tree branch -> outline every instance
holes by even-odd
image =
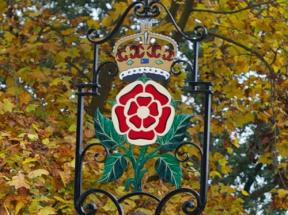
[[[271,191],[274,187],[275,189],[275,185],[274,183],[271,183],[267,184],[267,185],[260,188],[249,195],[249,198],[252,199],[256,199],[266,193]]]
[[[206,9],[197,9],[197,8],[190,10],[193,12],[203,12],[207,13],[222,14],[233,14],[241,12],[247,10],[255,8],[260,6],[269,4],[274,3],[276,2],[272,1],[268,1],[266,2],[262,2],[262,3],[247,5],[249,6],[240,9],[229,11],[218,11]]]
[[[194,4],[194,0],[185,0],[184,6],[183,7],[183,11],[181,15],[181,17],[178,23],[178,26],[182,29],[184,30],[189,18],[189,17],[191,14]],[[174,38],[177,41],[179,41],[182,36],[181,37],[180,33],[176,32]],[[177,13],[175,12],[174,12],[175,14]]]
[[[263,165],[262,163],[258,163],[255,168],[253,172],[253,174],[249,175],[247,182],[245,183],[244,190],[248,192],[249,194],[250,190],[250,189],[255,180],[257,175],[258,175],[258,173],[261,169]]]
[[[227,37],[214,32],[209,31],[208,34],[215,37],[219,38],[230,43],[240,47],[249,52],[253,54],[263,62],[269,71],[270,74],[273,79],[274,76],[274,69],[272,67],[260,53],[255,50],[251,48],[246,46],[239,42]]]

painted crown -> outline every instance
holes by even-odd
[[[116,42],[113,50],[113,54],[115,57],[120,72],[119,76],[121,80],[134,81],[140,76],[144,74],[149,77],[156,80],[163,79],[167,80],[170,76],[170,69],[174,59],[177,53],[178,49],[177,43],[172,38],[159,34],[151,32],[151,24],[147,23],[141,23],[141,31],[140,33],[125,37]]]

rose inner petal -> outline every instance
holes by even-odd
[[[148,128],[156,122],[156,121],[153,117],[149,116],[150,117],[145,118],[143,121],[144,128]]]
[[[136,128],[140,128],[142,124],[142,119],[140,118],[136,115],[137,116],[134,116],[129,119],[131,123],[133,123],[134,124]]]
[[[138,106],[148,106],[150,103],[152,99],[150,98],[152,97],[147,97],[139,96],[140,97],[136,97],[138,98],[136,99],[138,104],[140,105]]]
[[[129,108],[128,113],[128,115],[132,115],[136,113],[137,113],[138,107],[137,103],[134,101],[132,101]]]
[[[159,114],[158,108],[158,104],[155,102],[154,102],[149,106],[150,114],[154,116],[158,116]]]

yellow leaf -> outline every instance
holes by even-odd
[[[22,163],[22,164],[26,164],[31,163],[39,160],[36,158],[26,158]]]
[[[5,9],[6,11],[7,5],[5,1],[0,1],[0,13],[4,12]]]
[[[12,111],[15,106],[10,100],[6,99],[4,99],[1,105],[1,102],[0,105],[1,107],[0,112],[4,113],[8,112],[12,112]]]
[[[98,143],[100,143],[99,139],[93,138],[87,142],[87,144]]]
[[[56,86],[63,82],[64,81],[60,78],[57,78],[53,79],[53,80],[50,84],[50,86]]]
[[[50,215],[57,214],[56,210],[53,208],[49,206],[47,206],[43,208],[39,210],[40,211],[36,214],[39,215]]]
[[[30,185],[28,184],[27,183],[25,179],[25,177],[22,173],[18,173],[18,175],[12,177],[12,180],[7,183],[11,186],[14,186],[16,190],[17,189],[21,188],[23,187],[27,189],[30,189]]]
[[[216,177],[216,176],[220,178],[221,176],[221,174],[217,171],[211,171],[209,175],[212,177]]]
[[[231,170],[231,169],[228,164],[228,160],[227,162],[226,158],[223,158],[218,161],[221,166],[221,169],[224,174],[226,174],[230,172]]]
[[[278,189],[277,192],[279,197],[282,198],[286,198],[284,197],[288,196],[288,190],[284,189]]]
[[[24,92],[20,94],[19,99],[21,104],[28,104],[30,101],[32,97],[31,96],[29,93]]]
[[[232,141],[232,144],[237,148],[241,147],[240,146],[239,143],[238,138],[234,138]]]
[[[13,41],[15,37],[14,36],[13,34],[7,31],[6,31],[4,35],[5,40],[10,43],[11,42]]]
[[[262,155],[261,155],[258,160],[258,162],[265,164],[271,164],[272,162],[272,154],[270,153],[266,153]]]
[[[42,142],[44,145],[48,145],[50,143],[49,138],[46,138],[42,140]]]
[[[227,147],[227,152],[230,154],[234,153],[233,152],[233,148],[229,147]]]
[[[25,111],[30,112],[34,112],[38,106],[37,104],[31,104],[26,107]]]
[[[18,201],[16,205],[15,210],[16,215],[20,212],[20,211],[25,205],[22,201]]]
[[[76,124],[74,124],[70,125],[70,127],[68,129],[69,132],[75,132],[76,130]]]
[[[138,208],[137,211],[140,212],[141,212],[147,215],[151,215],[156,214],[150,210],[143,208]]]
[[[38,134],[27,134],[28,139],[32,141],[35,141],[39,139]]]
[[[58,196],[54,196],[55,199],[60,202],[66,204],[71,204],[71,201],[68,201]]]
[[[47,170],[43,169],[38,169],[36,170],[35,170],[29,173],[28,176],[30,179],[38,177],[42,175],[49,175],[49,172]]]
[[[75,30],[72,28],[68,29],[67,29],[61,32],[62,34],[62,35],[66,36],[74,33]]]
[[[87,26],[88,24],[89,28],[93,28],[98,29],[100,27],[99,22],[96,21],[92,19],[91,19],[87,21]]]
[[[278,151],[280,155],[284,157],[288,157],[288,146],[287,148],[288,144],[288,140],[283,140],[276,145]]]
[[[241,193],[245,196],[249,196],[249,193],[247,191],[243,190],[241,190]]]
[[[112,212],[117,210],[114,203],[111,201],[107,201],[106,204],[101,208],[105,211],[110,211],[108,212],[112,211]]]

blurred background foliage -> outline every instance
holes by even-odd
[[[76,107],[75,84],[90,81],[92,76],[92,46],[84,36],[89,28],[99,28],[103,34],[111,30],[124,10],[131,1],[91,0],[0,0],[0,163],[0,214],[75,214],[73,206],[73,189],[76,117]],[[288,173],[287,169],[288,151],[288,57],[288,0],[163,0],[164,4],[170,9],[180,27],[189,33],[200,22],[209,29],[209,37],[201,45],[199,65],[201,80],[213,82],[212,136],[210,158],[210,184],[207,207],[203,214],[213,215],[234,214],[261,214],[274,215],[287,214],[288,204]],[[102,75],[100,81],[102,85],[100,96],[86,100],[86,110],[84,130],[85,143],[96,142],[92,116],[98,106],[109,115],[111,106],[108,101],[126,84],[108,75]],[[167,84],[174,98],[183,101],[178,110],[187,113],[193,111],[194,126],[188,130],[195,143],[199,144],[199,131],[202,127],[201,111],[185,89],[185,79],[190,72],[184,72],[179,76],[173,76]],[[92,153],[85,161],[84,174],[85,187],[96,186],[112,191],[117,197],[125,193],[121,180],[110,184],[96,184],[104,165],[94,162]],[[179,41],[182,58],[190,58],[194,55],[190,44],[182,40],[168,20],[164,11],[158,20],[162,21],[154,30],[172,36]],[[153,214],[154,205],[147,199],[132,198],[124,202],[125,212],[140,211],[147,214]],[[152,169],[150,176],[144,179],[144,190],[162,196],[173,187],[154,178]],[[198,180],[197,164],[182,167],[186,170],[183,186],[199,187]],[[184,196],[177,196],[167,205],[165,214],[181,214],[181,202],[190,197]],[[115,214],[114,204],[103,198],[95,197],[94,201],[101,207],[101,214]],[[116,37],[109,43],[103,44],[100,49],[101,61],[112,60],[111,51]],[[124,21],[123,30],[117,36],[134,33],[135,21],[132,16]]]

